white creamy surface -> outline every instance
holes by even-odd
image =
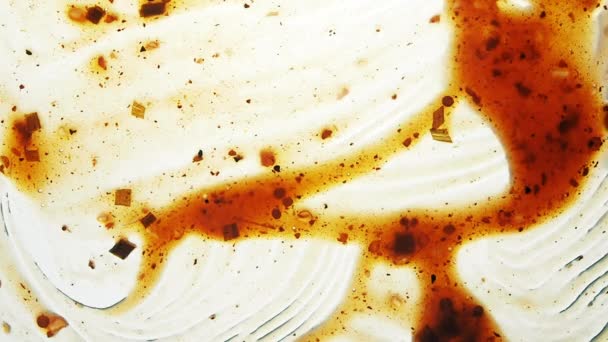
[[[0,333],[0,340],[35,341],[46,338],[36,327],[31,301],[23,302],[19,283],[27,284],[42,307],[61,314],[71,324],[52,339],[60,341],[144,341],[292,340],[322,323],[337,308],[349,288],[361,247],[320,241],[249,240],[235,245],[190,238],[172,253],[159,285],[141,305],[119,317],[101,310],[122,300],[133,287],[140,260],[139,248],[124,262],[107,252],[116,238],[94,220],[105,207],[89,199],[119,187],[142,186],[150,192],[133,194],[136,201],[159,207],[187,191],[261,173],[256,153],[265,146],[280,146],[298,159],[280,161],[284,168],[327,160],[379,139],[433,100],[446,87],[451,29],[447,23],[429,24],[429,18],[444,11],[442,0],[380,1],[257,1],[248,8],[235,1],[179,1],[170,15],[141,25],[134,0],[99,3],[127,21],[90,30],[68,22],[65,1],[5,0],[0,3],[0,95],[0,113],[8,112],[15,103],[22,112],[38,111],[45,130],[61,135],[71,125],[78,127],[71,149],[53,151],[62,157],[62,176],[44,185],[32,204],[14,189],[4,177],[0,180],[2,220],[8,230],[0,234],[0,321],[11,324],[11,334]],[[588,340],[602,332],[608,321],[606,238],[608,191],[604,162],[590,180],[589,192],[563,217],[522,235],[477,241],[465,247],[458,258],[463,279],[511,340]],[[379,171],[309,199],[310,207],[340,211],[379,210],[387,211],[473,203],[500,194],[509,184],[509,170],[502,146],[486,122],[465,103],[451,117],[453,144],[439,143],[426,134],[414,148],[396,155]],[[359,315],[346,324],[349,328],[338,340],[410,340],[413,313],[421,292],[414,270],[407,268],[387,269],[383,266],[372,272],[369,289],[380,302],[393,292],[410,296],[398,319],[380,315]],[[101,54],[108,60],[107,79],[92,72],[91,61]],[[145,120],[130,116],[132,100],[147,104]],[[322,144],[316,135],[324,126],[334,127],[334,138]],[[225,154],[235,146],[246,158],[237,164]],[[140,47],[155,39],[159,48],[140,53]],[[201,165],[190,162],[199,148],[205,152]],[[79,167],[93,158],[99,162],[88,170]],[[584,253],[585,258],[564,268],[569,261]],[[71,227],[68,235],[59,228],[66,223]],[[96,270],[89,269],[88,260],[95,260]],[[338,98],[344,86],[348,95]]]

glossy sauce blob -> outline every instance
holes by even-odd
[[[243,239],[264,237],[285,239],[324,238],[343,243],[360,243],[365,249],[361,271],[353,287],[365,289],[364,272],[377,263],[406,264],[418,272],[424,293],[414,334],[418,341],[475,341],[501,339],[501,333],[486,308],[476,303],[459,280],[454,258],[461,243],[492,234],[523,231],[557,214],[579,194],[603,144],[606,109],[601,103],[591,42],[591,15],[598,5],[597,1],[557,1],[533,2],[530,10],[518,10],[490,0],[472,1],[450,1],[440,20],[450,20],[455,32],[450,68],[451,82],[444,94],[433,102],[412,121],[395,128],[394,133],[356,153],[326,163],[298,169],[281,167],[281,162],[288,158],[272,147],[259,152],[260,167],[268,171],[261,176],[250,177],[176,197],[172,205],[162,208],[147,208],[150,212],[143,213],[134,206],[132,216],[142,216],[137,226],[117,229],[138,229],[145,237],[144,258],[136,291],[121,307],[127,308],[145,296],[157,279],[166,257],[185,235],[198,235],[232,243]],[[321,216],[299,205],[300,200],[373,171],[393,154],[414,145],[418,136],[433,127],[433,114],[439,109],[448,111],[462,101],[469,101],[492,126],[507,151],[512,181],[510,188],[498,199],[453,211],[431,210],[407,210],[399,214],[369,213],[344,216]],[[70,137],[45,135],[44,127],[28,126],[28,116],[18,116],[3,146],[3,170],[23,191],[35,194],[38,185],[52,177],[61,177],[61,170],[47,168],[55,157],[45,152],[48,146],[65,144]],[[343,313],[363,309],[365,304],[349,297],[343,308],[323,327],[305,338],[318,339],[341,330]],[[26,151],[37,150],[39,161],[26,160]],[[331,131],[322,133],[323,139],[331,137]],[[433,16],[431,24],[440,19]]]

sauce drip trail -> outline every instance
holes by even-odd
[[[281,154],[271,149],[261,151],[260,162],[267,172],[259,176],[247,177],[180,196],[164,208],[152,208],[142,216],[135,208],[128,218],[117,218],[120,222],[136,221],[133,225],[115,228],[127,231],[136,230],[144,236],[143,258],[137,286],[132,295],[114,310],[118,312],[130,308],[147,295],[157,280],[167,256],[183,237],[193,235],[233,243],[250,238],[319,238],[362,245],[364,250],[361,271],[378,263],[412,266],[417,272],[424,292],[414,332],[417,341],[499,340],[502,334],[487,309],[477,303],[460,281],[454,260],[460,246],[466,242],[495,234],[522,232],[558,214],[571,203],[583,189],[604,141],[607,107],[602,105],[597,84],[598,75],[591,44],[591,14],[600,4],[596,1],[534,1],[528,10],[512,8],[505,3],[488,0],[466,1],[448,0],[446,15],[454,29],[449,85],[443,94],[432,102],[411,121],[403,123],[382,139],[353,153],[340,156],[326,162],[301,168],[280,168]],[[407,209],[397,213],[374,212],[319,215],[302,205],[304,199],[377,170],[395,153],[414,146],[419,136],[427,133],[437,108],[448,111],[466,100],[489,122],[505,148],[510,168],[511,184],[505,193],[491,201],[453,210],[433,209]],[[67,144],[66,138],[48,135],[29,115],[15,119],[5,139],[2,153],[3,171],[23,191],[35,194],[36,185],[58,171],[46,169],[57,164],[47,152],[48,146]],[[341,321],[337,313],[326,325],[306,338],[319,339],[338,330]],[[344,307],[355,307],[350,296]],[[323,140],[332,134],[323,132]]]

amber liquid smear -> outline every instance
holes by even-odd
[[[599,4],[595,1],[556,1],[534,2],[532,11],[502,11],[495,1],[449,1],[447,12],[440,17],[454,25],[450,84],[443,95],[434,101],[412,121],[403,123],[381,141],[325,163],[297,169],[280,166],[290,157],[271,149],[260,154],[260,162],[267,171],[261,176],[246,178],[180,196],[165,208],[148,208],[155,219],[116,229],[138,229],[145,237],[144,255],[137,288],[119,310],[131,307],[150,291],[163,268],[163,261],[184,236],[196,235],[231,243],[250,238],[280,238],[285,239],[322,238],[343,243],[357,243],[363,245],[364,257],[353,287],[365,289],[365,272],[378,263],[412,266],[418,273],[424,292],[414,330],[417,341],[480,341],[501,339],[501,332],[487,309],[479,305],[462,284],[455,268],[455,256],[462,244],[492,234],[521,232],[557,215],[575,199],[584,186],[586,177],[595,166],[605,131],[604,122],[608,109],[602,106],[596,78],[598,74],[591,49],[591,14]],[[452,210],[405,210],[398,214],[373,213],[334,215],[323,215],[299,205],[303,199],[375,171],[394,154],[414,146],[419,136],[431,129],[433,113],[442,106],[447,114],[460,101],[468,101],[485,117],[499,137],[507,153],[511,176],[511,186],[503,195],[492,201]],[[20,190],[35,195],[39,184],[61,176],[62,171],[50,148],[69,143],[69,136],[50,135],[43,129],[30,129],[23,115],[16,115],[3,144],[3,172],[13,180]],[[325,325],[303,339],[319,339],[343,331],[348,312],[357,312],[366,307],[360,296],[349,296],[346,303]],[[26,159],[26,151],[38,150],[39,162]],[[131,216],[144,216],[135,205]],[[449,95],[456,103],[444,100]],[[389,309],[375,306],[378,311]]]

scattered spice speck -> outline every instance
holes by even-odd
[[[265,149],[260,152],[260,161],[262,166],[266,167],[270,167],[276,164],[276,157],[273,151],[269,149]]]
[[[9,323],[5,322],[3,322],[2,325],[3,332],[6,334],[10,334],[11,332],[11,327]]]
[[[76,22],[82,23],[86,20],[86,16],[87,14],[85,10],[81,8],[77,7],[71,7],[68,11],[68,18]]]
[[[37,316],[36,321],[37,325],[41,328],[46,330],[46,334],[48,338],[55,336],[59,331],[68,326],[67,321],[63,317],[53,313],[45,312],[47,313],[42,313]]]
[[[107,62],[104,56],[99,56],[97,59],[97,63],[100,68],[104,70],[107,70]]]
[[[115,205],[126,206],[131,206],[132,189],[117,189],[115,193]]]
[[[324,140],[330,138],[332,136],[333,132],[331,129],[326,128],[322,130],[321,134],[321,138]]]
[[[134,117],[143,119],[145,114],[146,108],[144,105],[137,101],[133,101],[132,104],[131,109],[131,113]]]
[[[153,223],[157,221],[157,219],[153,213],[149,212],[143,217],[139,220],[142,225],[146,228],[153,224]]]
[[[199,150],[195,155],[192,160],[193,163],[199,162],[203,160],[203,151],[201,150]]]
[[[337,100],[340,100],[347,96],[350,92],[350,90],[346,87],[342,87],[340,91],[338,92],[337,96]]]

